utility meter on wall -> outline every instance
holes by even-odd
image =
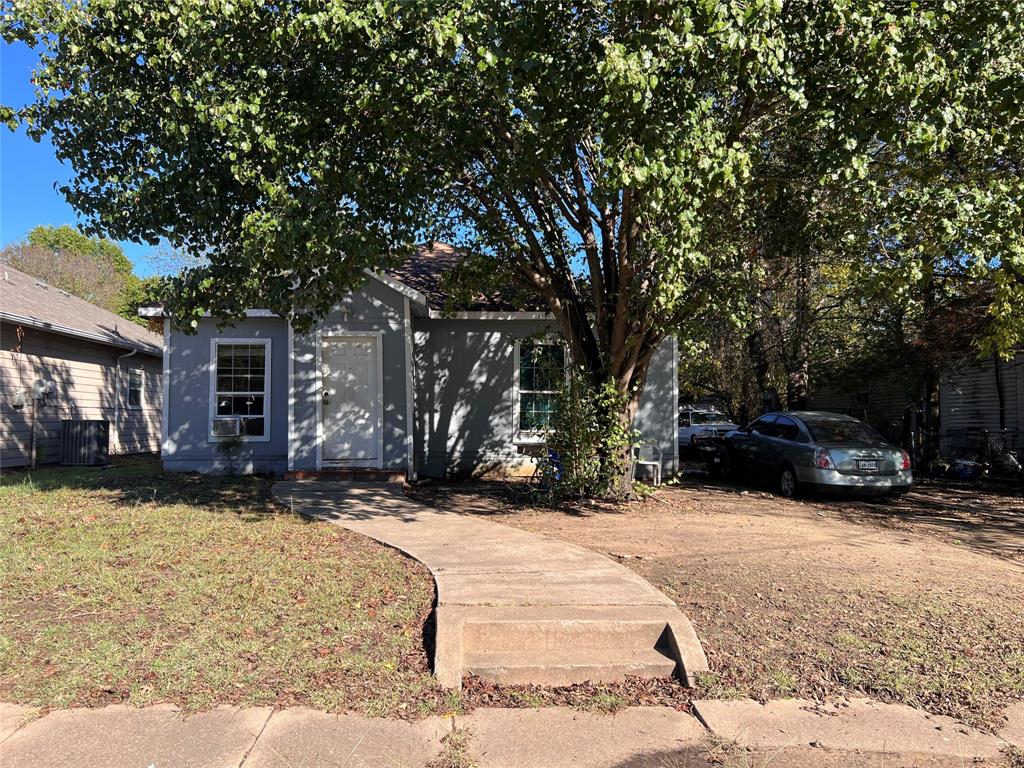
[[[44,402],[55,393],[55,382],[51,381],[39,380],[34,383],[33,392],[35,398]]]

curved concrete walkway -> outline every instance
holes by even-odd
[[[406,498],[397,484],[313,480],[274,483],[274,497],[300,514],[327,520],[396,548],[427,565],[437,585],[436,629],[434,671],[443,686],[458,688],[467,671],[498,682],[550,684],[621,679],[626,673],[652,677],[675,674],[691,685],[694,673],[707,670],[707,661],[689,621],[667,597],[634,572],[590,550],[475,517],[436,510]]]

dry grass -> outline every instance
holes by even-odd
[[[929,525],[906,521],[885,526],[853,504],[786,501],[761,493],[740,494],[723,488],[665,488],[647,501],[620,506],[582,505],[557,509],[535,507],[501,486],[454,487],[416,491],[436,504],[473,511],[503,523],[577,543],[617,559],[662,589],[691,618],[712,665],[695,695],[710,697],[803,697],[823,700],[857,694],[908,704],[990,730],[1000,728],[1003,708],[1024,694],[1024,569],[1011,558],[990,555],[988,530],[998,530],[1000,542],[1017,535],[1017,545],[1024,545],[1020,518],[977,518],[992,529],[970,530],[961,539],[979,541],[977,549],[946,541]]]
[[[452,731],[442,739],[442,750],[427,768],[477,768],[477,762],[473,759],[470,744],[470,734],[466,729],[454,727]]]
[[[125,702],[138,705],[170,701],[192,710],[219,704],[302,704],[326,710],[354,709],[375,715],[417,715],[450,709],[455,705],[430,676],[421,633],[433,601],[433,582],[424,567],[386,548],[333,526],[308,522],[270,506],[268,481],[260,478],[216,478],[160,474],[154,461],[132,461],[104,470],[50,470],[2,478],[0,500],[0,700],[50,708]]]

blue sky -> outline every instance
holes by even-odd
[[[6,127],[0,126],[0,242],[5,245],[22,240],[28,231],[39,224],[75,224],[80,218],[53,185],[67,181],[71,169],[58,161],[48,140],[37,143],[28,138],[22,130],[12,134]],[[0,43],[0,104],[17,107],[31,101],[34,96],[30,78],[38,60],[35,52],[23,44]],[[122,246],[134,265],[137,275],[146,276],[153,272],[145,257],[154,250],[149,245],[121,242]]]

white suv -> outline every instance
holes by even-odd
[[[694,448],[694,436],[724,436],[727,432],[738,429],[737,425],[731,422],[721,413],[712,409],[697,409],[687,408],[679,411],[678,424],[678,442],[681,448]]]

